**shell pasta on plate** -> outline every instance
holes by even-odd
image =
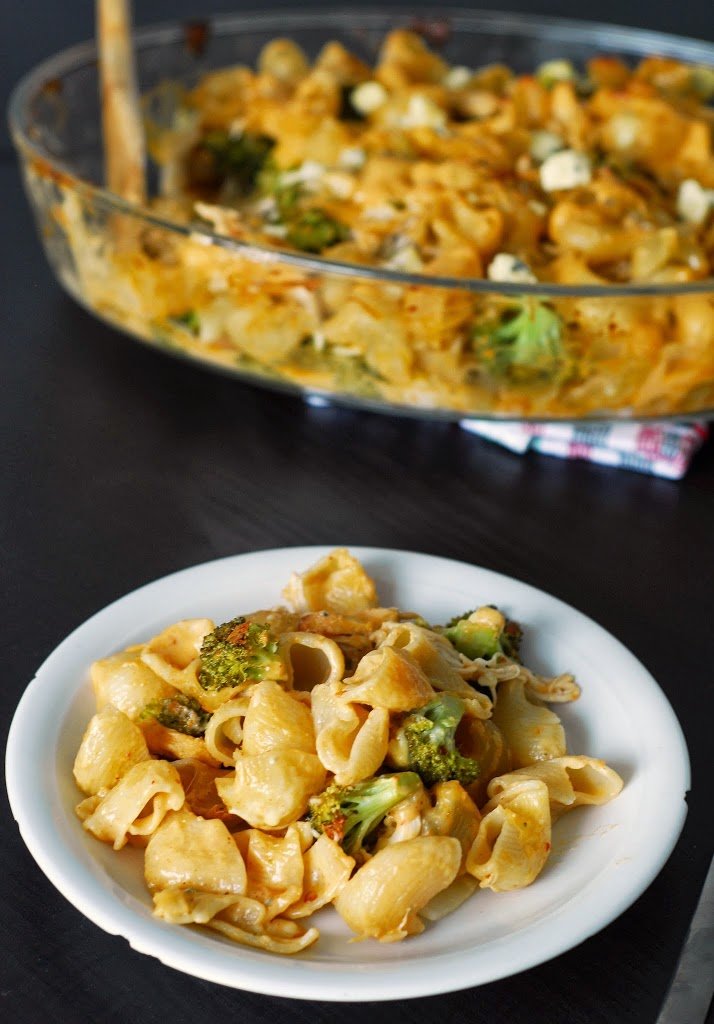
[[[257,551],[195,566],[147,584],[103,609],[68,636],[42,665],[20,701],[9,732],[6,779],[12,811],[29,851],[55,887],[92,922],[173,969],[225,986],[292,998],[351,1001],[410,998],[484,984],[555,957],[611,922],[641,894],[667,860],[684,822],[689,773],[686,747],[674,713],[650,673],[613,637],[579,612],[538,589],[474,565],[414,552],[321,546]]]
[[[476,906],[482,889],[505,894],[533,884],[550,859],[556,819],[582,805],[602,805],[618,796],[624,783],[616,771],[594,755],[570,751],[557,708],[578,699],[581,688],[570,673],[549,678],[530,669],[521,660],[522,628],[484,594],[473,594],[473,609],[455,608],[452,620],[437,625],[412,610],[381,604],[374,580],[346,548],[336,548],[285,582],[282,605],[241,613],[219,624],[208,618],[181,619],[143,642],[93,662],[90,675],[97,710],[87,725],[74,762],[74,780],[83,797],[75,809],[85,831],[122,855],[126,847],[142,848],[144,880],[157,918],[168,923],[203,926],[238,944],[276,953],[295,954],[315,944],[321,935],[311,916],[331,904],[355,938],[395,942],[418,934],[464,904]]]

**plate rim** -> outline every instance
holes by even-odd
[[[689,755],[684,735],[672,706],[652,674],[618,638],[581,611],[544,590],[509,575],[465,561],[417,551],[340,543],[267,548],[221,557],[189,566],[149,581],[109,603],[70,632],[45,659],[20,697],[9,731],[6,752],[6,784],[12,813],[26,847],[50,882],[81,913],[108,933],[124,937],[132,948],[191,976],[238,989],[291,998],[340,1002],[378,1000],[382,1001],[442,994],[484,984],[524,971],[576,947],[621,915],[646,890],[668,860],[681,833],[687,814],[686,794],[691,784]],[[24,769],[25,741],[45,679],[71,655],[77,642],[102,626],[122,607],[142,600],[150,590],[173,588],[192,575],[228,571],[234,563],[284,557],[286,562],[285,579],[304,562],[306,566],[337,546],[347,547],[360,560],[396,558],[399,562],[424,560],[447,570],[451,566],[503,581],[538,599],[597,633],[640,677],[661,720],[667,724],[666,734],[677,759],[670,764],[670,790],[682,799],[664,801],[667,816],[660,845],[648,856],[628,885],[620,885],[574,928],[551,928],[527,949],[532,933],[566,912],[572,898],[511,936],[489,941],[489,966],[479,968],[468,950],[433,953],[399,963],[356,965],[351,972],[345,964],[323,965],[309,961],[309,954],[278,958],[240,946],[241,958],[216,943],[215,957],[198,956],[194,937],[208,932],[169,926],[150,918],[147,922],[112,894],[110,883],[80,877],[82,864],[71,849],[52,846],[62,839],[51,813],[59,800],[56,778],[40,787],[44,799],[37,801],[30,774]],[[52,732],[56,746],[67,715],[58,715]],[[440,960],[439,972],[423,972],[424,961]],[[490,964],[497,947],[505,941],[504,956]],[[80,682],[68,692],[67,705],[81,687]],[[67,824],[62,806],[62,824]]]

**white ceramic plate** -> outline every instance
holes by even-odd
[[[319,913],[320,942],[292,959],[233,945],[208,931],[169,925],[151,917],[151,902],[142,881],[142,851],[126,849],[119,854],[85,834],[72,810],[79,797],[72,778],[72,763],[85,726],[94,710],[87,668],[94,659],[146,639],[177,619],[205,615],[221,622],[238,613],[279,603],[281,590],[292,570],[303,571],[329,548],[274,549],[233,557],[184,570],[136,590],[97,614],[68,637],[43,664],[20,702],[11,728],[7,752],[7,782],[12,810],[27,846],[46,875],[73,905],[107,932],[124,936],[133,948],[187,973],[220,984],[273,995],[324,1000],[381,1000],[430,995],[486,983],[536,965],[576,945],[617,917],[643,892],[665,863],[683,826],[690,775],[686,745],[674,713],[652,676],[617,640],[579,612],[532,587],[478,567],[421,554],[379,549],[352,549],[376,580],[382,603],[417,610],[436,623],[479,603],[497,603],[527,627],[526,662],[542,672],[574,671],[584,691],[576,704],[559,706],[572,752],[602,757],[624,777],[626,787],[617,799],[604,807],[577,809],[554,828],[553,852],[541,876],[529,888],[509,895],[480,891],[452,915],[403,943],[349,942],[347,929],[332,909]]]

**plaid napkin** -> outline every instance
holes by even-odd
[[[684,476],[694,455],[708,437],[709,429],[705,423],[599,424],[577,426],[567,423],[547,424],[499,423],[491,421],[464,419],[459,422],[463,429],[498,443],[514,452],[523,453],[530,449],[564,458],[576,458],[611,466],[633,470],[670,479],[679,479]]]

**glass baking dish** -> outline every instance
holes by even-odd
[[[587,285],[495,282],[484,278],[438,277],[397,269],[376,268],[240,241],[205,225],[185,225],[132,205],[103,188],[101,115],[95,44],[85,42],[43,63],[19,82],[10,102],[11,130],[44,249],[62,287],[91,312],[147,344],[251,382],[377,410],[428,417],[539,420],[686,418],[709,415],[714,409],[714,280],[675,280],[662,283]],[[631,61],[655,53],[700,65],[714,65],[714,45],[641,30],[530,16],[439,9],[437,22],[430,11],[274,12],[217,17],[200,23],[166,25],[138,30],[134,37],[141,93],[162,88],[163,104],[172,103],[167,81],[191,88],[207,71],[239,63],[253,65],[262,46],[279,35],[295,40],[312,59],[326,42],[338,40],[364,60],[373,61],[386,32],[397,26],[424,25],[441,42],[440,55],[451,64],[474,67],[501,61],[524,73],[547,60],[567,59],[579,65],[594,55],[611,52]],[[545,304],[563,323],[565,351],[577,356],[577,370],[553,379],[536,375],[495,376],[483,371],[478,352],[463,339],[495,295],[518,305]],[[329,335],[338,312],[357,302],[362,315],[336,339]],[[194,313],[212,326],[210,331],[195,329]],[[159,113],[170,121],[172,109]]]

